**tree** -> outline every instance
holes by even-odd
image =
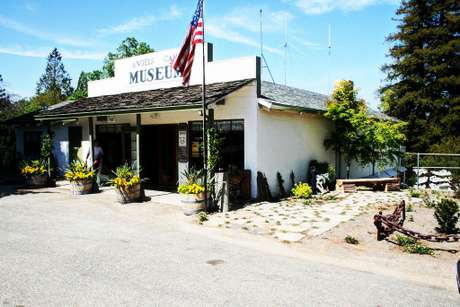
[[[389,36],[386,41],[391,44],[389,51],[389,56],[392,62],[383,66],[381,70],[387,74],[387,84],[378,89],[385,103],[385,113],[409,123],[407,147],[409,151],[424,152],[453,152],[460,153],[460,137],[458,133],[460,129],[460,2],[456,0],[405,0],[395,14],[401,18],[395,20],[399,22],[397,32]]]
[[[46,94],[50,98],[49,102],[45,105],[52,105],[64,100],[73,93],[73,89],[71,86],[71,79],[69,75],[65,70],[64,65],[61,61],[62,59],[61,55],[55,47],[54,49],[47,58],[47,64],[45,72],[40,78],[37,84],[36,93],[37,95]]]
[[[364,143],[366,144],[367,148],[361,158],[361,163],[364,164],[370,163],[373,167],[373,173],[375,173],[375,166],[380,170],[384,169],[389,165],[394,165],[401,156],[400,146],[402,146],[406,141],[407,123],[390,120],[383,120],[380,116],[372,119],[369,126],[365,129],[364,136],[365,136]]]
[[[400,146],[403,145],[406,139],[405,135],[406,123],[389,120],[384,120],[379,117],[371,117],[368,113],[368,108],[364,100],[357,100],[358,90],[354,89],[351,81],[344,80],[339,83],[331,96],[333,100],[327,102],[327,113],[324,115],[334,121],[336,127],[332,133],[330,138],[324,141],[326,149],[332,148],[340,153],[344,154],[347,171],[346,178],[349,179],[350,169],[350,164],[352,160],[357,161],[362,168],[371,162],[375,172],[375,166],[382,169],[397,161],[400,154]]]
[[[3,120],[9,118],[12,106],[11,99],[10,101],[10,96],[6,91],[3,80],[2,75],[0,75],[0,120]]]
[[[15,160],[16,152],[16,144],[15,131],[13,127],[9,126],[0,125],[0,152],[2,153],[0,156],[0,168],[10,167],[14,164]],[[4,86],[2,75],[0,75],[0,122],[8,119],[13,117],[14,105],[11,100],[10,96],[6,90]]]
[[[370,120],[366,113],[367,109],[365,102],[357,99],[358,90],[353,89],[353,82],[346,80],[339,82],[331,97],[332,101],[327,101],[327,113],[324,115],[334,121],[336,128],[332,133],[330,138],[325,140],[324,144],[327,149],[331,148],[345,155],[345,161],[347,169],[346,177],[348,180],[350,173],[350,164],[353,159],[359,161],[364,144],[365,137],[363,132],[369,124]]]
[[[121,44],[117,49],[116,53],[109,52],[104,61],[103,71],[106,77],[114,77],[114,61],[118,59],[126,58],[143,54],[155,52],[155,50],[150,47],[147,43],[143,42],[139,43],[134,37],[129,37],[123,40]]]
[[[88,82],[91,81],[99,80],[103,78],[103,72],[100,70],[95,70],[92,72],[85,73],[82,71],[81,73],[75,90],[72,94],[72,95],[68,97],[68,100],[76,100],[80,99],[85,98],[88,96]]]

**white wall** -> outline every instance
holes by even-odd
[[[330,133],[333,126],[331,121],[320,115],[309,114],[305,113],[301,116],[298,112],[278,111],[269,112],[259,109],[257,119],[257,132],[258,170],[266,175],[269,186],[273,195],[279,195],[280,192],[276,175],[278,171],[285,182],[284,187],[286,191],[292,188],[290,180],[291,171],[293,171],[297,182],[301,181],[306,182],[309,163],[311,160],[315,159],[321,162],[326,161],[335,166],[335,152],[331,150],[326,151],[323,144],[324,140]]]
[[[247,86],[234,94],[225,99],[225,105],[217,105],[215,112],[215,120],[244,119],[244,149],[245,153],[244,162],[245,162],[244,169],[251,170],[251,197],[256,198],[257,196],[257,171],[258,167],[257,140],[258,136],[257,129],[257,111],[258,107],[257,92],[257,85],[255,82],[254,84]]]

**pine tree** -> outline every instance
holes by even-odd
[[[397,32],[391,35],[386,39],[391,45],[388,53],[393,62],[383,66],[381,70],[387,74],[386,83],[379,91],[385,104],[384,108],[387,114],[409,123],[407,147],[409,151],[424,152],[455,152],[460,153],[460,106],[460,2],[456,0],[405,0],[396,12],[400,19],[396,19],[399,23]]]
[[[37,95],[41,95],[45,94],[49,96],[49,102],[45,103],[48,105],[52,105],[64,100],[73,93],[73,89],[71,86],[71,79],[69,75],[66,71],[62,62],[61,63],[62,57],[58,51],[56,47],[47,58],[47,64],[45,72],[40,78],[37,84],[36,91]]]

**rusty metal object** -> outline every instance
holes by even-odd
[[[454,235],[449,235],[441,236],[430,234],[424,234],[404,228],[403,225],[405,218],[405,203],[403,200],[394,210],[393,214],[389,215],[384,215],[380,212],[374,216],[374,224],[377,228],[378,232],[377,236],[377,240],[382,240],[390,234],[395,231],[399,232],[406,235],[416,239],[424,240],[432,242],[445,242],[452,243],[460,241],[460,236]]]

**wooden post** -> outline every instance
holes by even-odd
[[[141,134],[141,114],[136,114],[136,153],[137,169],[139,177],[140,178],[142,178],[141,169],[141,156],[140,152]],[[143,185],[141,183],[140,198],[143,198],[145,195],[145,193]]]
[[[91,167],[94,163],[94,146],[93,148],[94,135],[93,118],[91,117],[88,118],[89,128],[89,134],[90,152],[90,157],[91,157],[90,161]]]

